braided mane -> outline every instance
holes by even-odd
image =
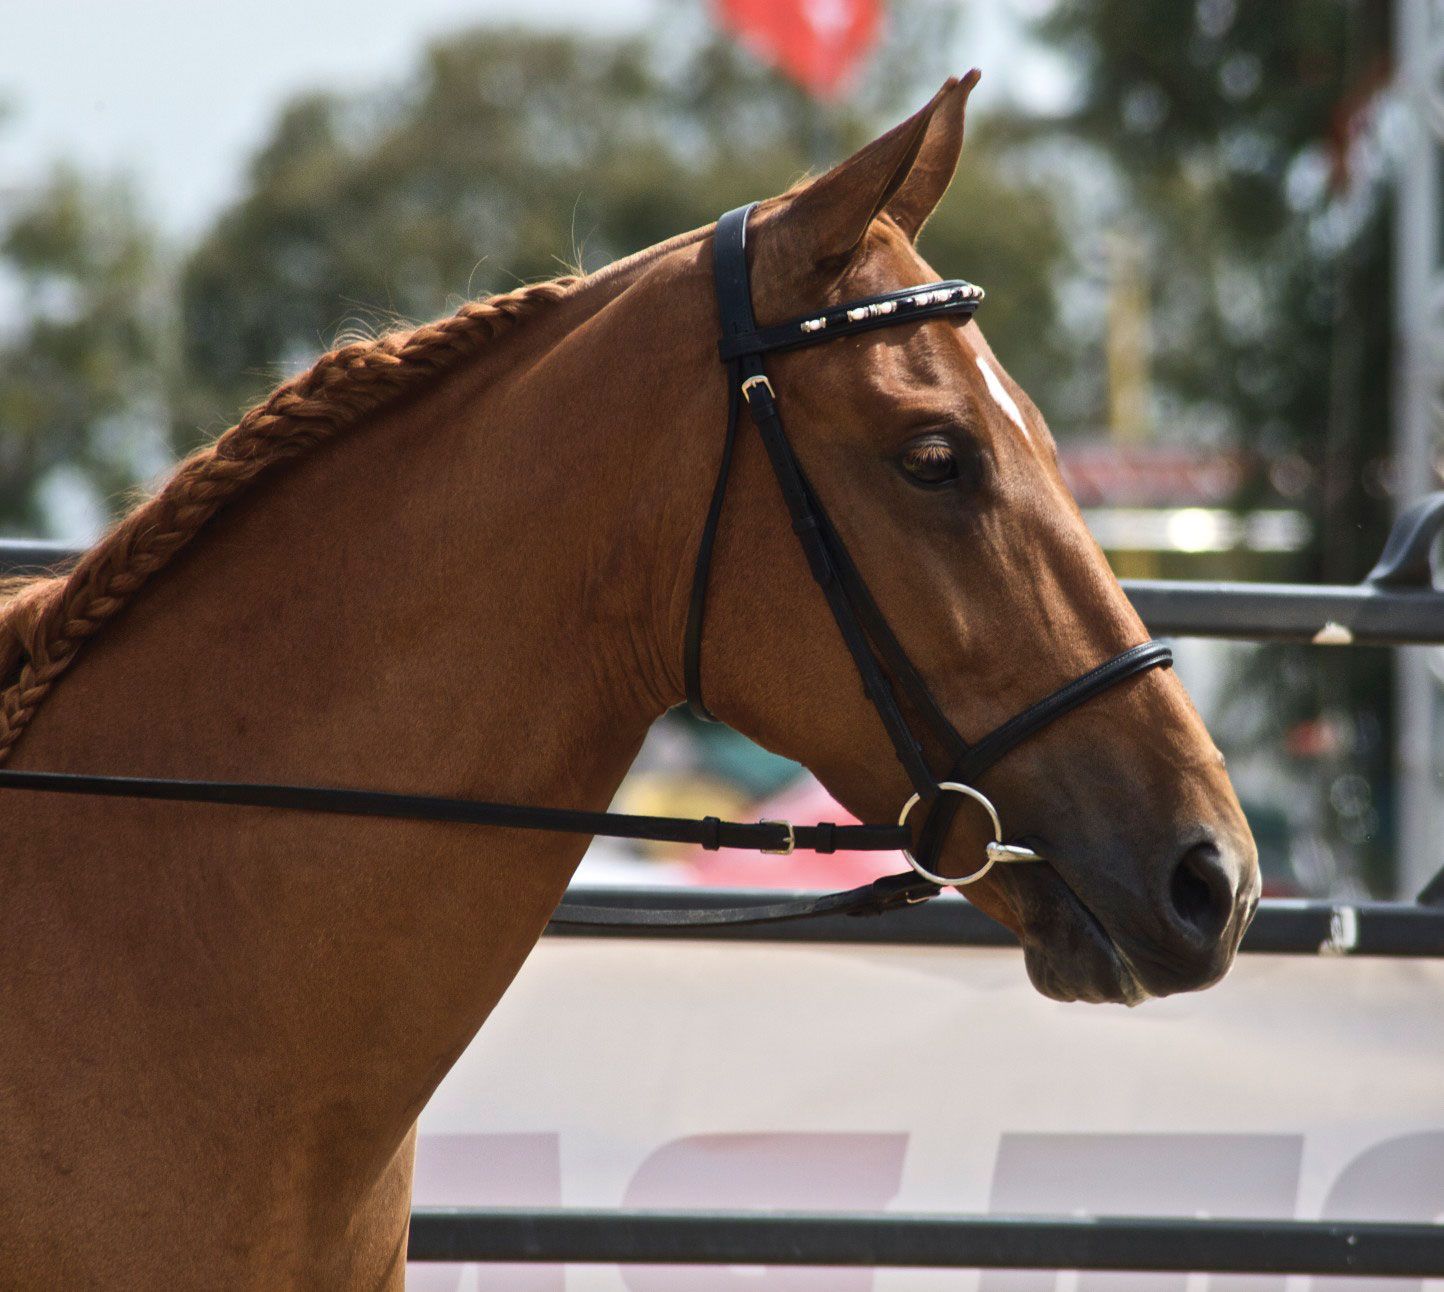
[[[31,580],[11,587],[9,599],[0,601],[0,752],[2,764],[53,685],[75,659],[82,646],[198,533],[207,520],[263,473],[356,426],[362,420],[446,370],[513,325],[563,298],[581,280],[573,276],[528,286],[508,294],[466,304],[453,316],[425,326],[343,346],[324,355],[308,370],[283,384],[208,447],[185,459],[157,494],[130,512],[64,576]]]

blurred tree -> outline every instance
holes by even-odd
[[[314,355],[349,321],[365,327],[436,315],[465,297],[564,271],[563,254],[590,268],[708,221],[733,204],[780,191],[817,163],[835,160],[898,114],[926,98],[916,61],[899,77],[906,48],[937,51],[952,20],[949,7],[898,5],[894,40],[849,108],[822,110],[693,16],[639,38],[607,39],[485,28],[434,44],[408,84],[359,98],[313,94],[290,105],[253,164],[248,190],[197,249],[182,274],[185,383],[175,408],[178,445],[228,422],[284,369]],[[994,290],[987,313],[989,333],[1020,379],[1045,388],[1059,366],[1049,341],[1054,308],[1051,269],[1064,245],[1042,192],[1006,177],[986,146],[965,157],[967,199],[950,202],[929,228],[925,247],[948,273],[976,277]]]
[[[1123,227],[1151,250],[1156,419],[1162,435],[1263,452],[1290,464],[1240,504],[1279,492],[1311,515],[1315,540],[1287,574],[1303,580],[1351,583],[1365,574],[1380,550],[1388,525],[1389,342],[1392,324],[1389,193],[1378,146],[1368,140],[1369,112],[1389,73],[1389,6],[1381,0],[1294,0],[1285,6],[1202,0],[1190,4],[1142,5],[1125,0],[1061,0],[1037,24],[1040,36],[1063,50],[1081,74],[1077,103],[1064,125],[1087,148],[1081,159],[1108,179],[1100,223]],[[1233,731],[1240,742],[1276,741],[1279,730],[1322,717],[1339,735],[1308,743],[1306,782],[1319,788],[1310,810],[1326,836],[1382,880],[1392,851],[1388,820],[1387,652],[1356,652],[1289,667],[1269,651],[1239,689]]]
[[[1372,557],[1388,513],[1377,466],[1387,444],[1389,299],[1387,188],[1368,172],[1365,151],[1351,148],[1351,135],[1387,72],[1387,5],[1356,0],[1296,0],[1285,6],[1242,6],[1234,0],[1199,0],[1188,6],[1139,6],[1124,0],[1063,0],[1039,25],[1043,35],[1064,47],[1082,74],[1079,105],[1064,124],[1088,143],[1118,183],[1109,219],[1138,227],[1152,249],[1156,378],[1164,428],[1267,451],[1300,453],[1311,469],[1309,498],[1320,524],[1307,575],[1336,580],[1358,577]]]
[[[119,503],[119,494],[158,469],[166,460],[162,374],[168,312],[165,280],[152,237],[125,185],[88,183],[72,171],[59,168],[43,187],[22,199],[8,219],[0,220],[0,280],[13,300],[12,321],[0,341],[0,527],[13,532],[46,528],[41,499],[46,490],[69,491],[69,509],[103,518],[108,504]]]

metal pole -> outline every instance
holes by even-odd
[[[1444,63],[1444,27],[1431,0],[1396,0],[1395,44],[1399,61],[1397,92],[1404,108],[1402,127],[1405,141],[1399,161],[1395,233],[1396,247],[1395,424],[1393,438],[1394,487],[1401,507],[1434,487],[1441,355],[1444,351],[1444,326],[1434,305],[1444,284],[1440,263],[1440,161],[1444,130],[1444,107],[1434,86],[1434,70]],[[1440,694],[1433,669],[1437,653],[1408,648],[1397,651],[1395,691],[1396,742],[1397,890],[1402,897],[1415,893],[1440,864],[1441,786],[1435,748]]]
[[[408,1258],[413,1261],[865,1267],[1051,1269],[1436,1277],[1444,1274],[1444,1225],[1351,1222],[1211,1220],[1094,1217],[1062,1218],[862,1213],[845,1214],[561,1209],[476,1209],[420,1208],[412,1213]]]

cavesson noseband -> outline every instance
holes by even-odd
[[[883,327],[976,313],[984,292],[966,281],[949,280],[857,300],[774,326],[758,328],[752,308],[745,242],[751,205],[732,210],[717,222],[714,240],[715,287],[721,323],[720,356],[728,372],[729,406],[721,460],[696,559],[684,649],[687,704],[698,717],[714,722],[701,697],[701,670],[707,587],[715,539],[724,504],[742,406],[758,430],[808,564],[913,790],[895,824],[797,825],[783,821],[740,823],[547,808],[344,788],[148,778],[0,769],[0,788],[311,811],[344,815],[461,823],[763,851],[769,853],[902,850],[913,869],[845,892],[728,909],[592,907],[564,901],[552,923],[633,927],[762,923],[832,914],[871,914],[935,897],[946,886],[976,882],[997,863],[1042,861],[1036,851],[1005,841],[996,808],[972,783],[997,761],[1050,722],[1132,676],[1173,662],[1169,647],[1151,640],[1121,652],[1010,719],[975,743],[966,742],[947,718],[888,625],[816,495],[786,437],[762,356]],[[982,866],[967,876],[947,877],[932,869],[956,812],[966,799],[986,812],[993,834]],[[896,685],[945,751],[947,771],[937,777],[898,702]],[[909,818],[919,805],[927,812],[914,847]]]

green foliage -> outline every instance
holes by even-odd
[[[1357,0],[1295,0],[1283,5],[1216,0],[1149,5],[1123,0],[1062,0],[1039,27],[1082,69],[1081,98],[1066,124],[1113,183],[1111,217],[1135,230],[1151,250],[1155,358],[1162,433],[1292,458],[1301,487],[1286,500],[1312,519],[1316,540],[1283,575],[1306,581],[1351,582],[1361,578],[1381,549],[1391,511],[1385,489],[1390,409],[1391,266],[1389,193],[1368,143],[1351,149],[1347,133],[1388,67],[1387,6]],[[1284,668],[1294,657],[1267,650],[1242,677],[1219,733],[1238,747],[1277,744],[1279,731],[1321,717],[1342,735],[1336,747],[1297,764],[1322,835],[1382,883],[1391,857],[1388,706],[1390,658],[1386,652],[1358,652]],[[1271,498],[1266,484],[1239,503]]]
[[[14,297],[16,322],[0,341],[0,524],[11,531],[42,528],[38,491],[66,471],[75,486],[112,499],[154,468],[155,429],[163,416],[160,375],[165,333],[155,245],[124,186],[91,184],[62,168],[37,192],[27,198],[0,229],[0,275]]]
[[[179,441],[226,423],[285,369],[315,354],[349,323],[382,327],[394,318],[430,318],[469,296],[564,272],[573,259],[588,269],[710,220],[730,206],[785,189],[818,160],[834,161],[888,123],[877,89],[859,97],[874,108],[821,111],[769,71],[705,28],[612,41],[488,27],[434,45],[406,85],[360,98],[312,96],[290,105],[253,165],[248,190],[189,259],[181,284],[186,387],[176,415]],[[1054,312],[1050,268],[1064,246],[1042,195],[1004,177],[983,148],[966,157],[967,190],[930,225],[925,246],[944,272],[979,278],[997,293],[987,315],[990,334],[1022,380],[1046,386],[1057,363],[1039,343]],[[910,96],[915,107],[936,84]]]
[[[1389,509],[1376,485],[1389,424],[1387,348],[1391,319],[1387,192],[1366,174],[1346,181],[1340,135],[1350,103],[1366,96],[1387,52],[1378,9],[1350,0],[1296,0],[1286,5],[1243,5],[1230,0],[1199,0],[1196,4],[1141,5],[1122,0],[1063,0],[1042,23],[1042,34],[1061,45],[1083,70],[1081,102],[1065,123],[1116,181],[1115,219],[1135,226],[1151,248],[1157,379],[1164,411],[1178,433],[1209,434],[1222,443],[1271,452],[1296,451],[1312,469],[1306,497],[1321,539],[1296,575],[1340,581],[1358,578],[1378,551]]]

